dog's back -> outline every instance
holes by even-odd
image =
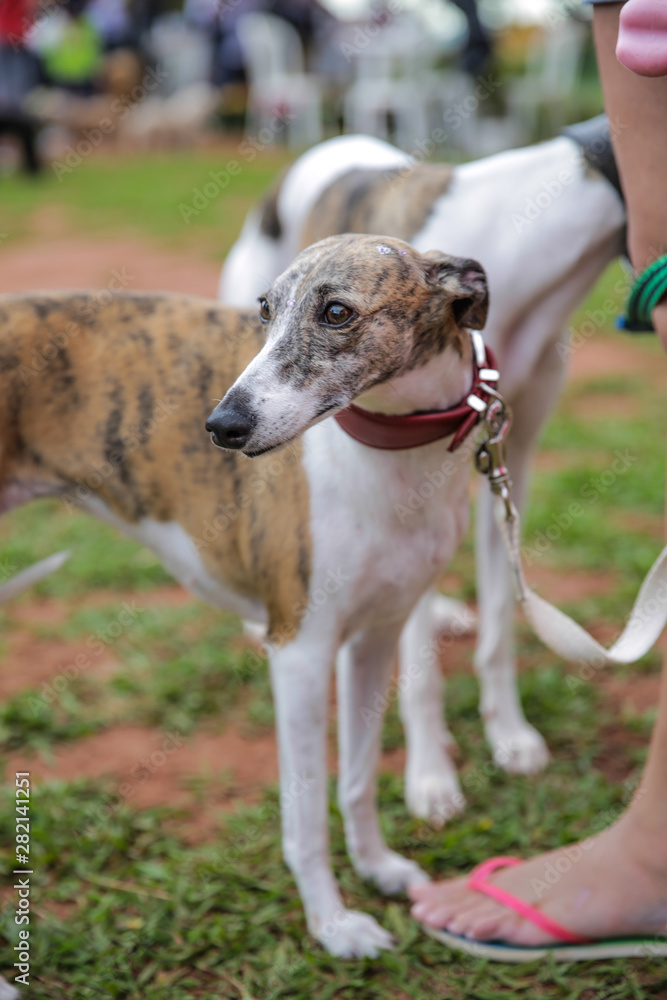
[[[447,164],[418,164],[399,168],[354,168],[344,174],[327,187],[315,204],[307,219],[301,235],[301,249],[330,235],[341,233],[383,233],[408,241],[423,228],[436,200],[449,188],[454,168]]]
[[[228,309],[206,300],[160,295],[64,293],[8,297],[0,300],[0,373],[4,384],[0,393],[0,512],[37,496],[60,496],[69,505],[94,512],[155,549],[176,577],[210,602],[236,605],[241,613],[261,613],[264,604],[275,627],[291,621],[308,583],[307,490],[298,444],[282,455],[257,459],[252,463],[236,453],[213,449],[204,427],[214,399],[223,395],[264,343],[257,314]],[[280,510],[280,528],[267,537],[267,507]]]

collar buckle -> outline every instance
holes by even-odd
[[[475,464],[478,472],[487,477],[492,492],[501,498],[504,504],[506,520],[512,522],[515,516],[510,494],[512,483],[506,463],[506,449],[505,442],[511,426],[512,416],[510,407],[499,393],[489,387],[484,389],[491,398],[484,411],[483,423],[485,435],[478,447],[475,456]]]

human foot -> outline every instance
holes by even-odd
[[[589,840],[536,857],[516,867],[506,869],[490,876],[490,882],[540,910],[543,914],[575,935],[592,940],[641,935],[667,935],[667,848],[663,841],[644,836],[633,827],[626,816],[612,828]],[[427,925],[478,941],[499,941],[528,947],[560,943],[558,939],[487,896],[468,887],[468,877],[410,887],[409,894],[414,902],[412,915]]]

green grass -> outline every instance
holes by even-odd
[[[419,933],[401,902],[386,902],[354,875],[345,854],[340,817],[332,808],[332,858],[348,903],[374,914],[396,935],[398,949],[375,960],[340,962],[329,957],[307,936],[294,882],[280,859],[278,790],[269,790],[259,806],[244,808],[228,819],[218,843],[188,848],[179,835],[178,816],[165,810],[134,811],[114,804],[109,785],[76,783],[38,787],[32,803],[33,899],[40,910],[39,931],[34,936],[33,968],[38,971],[29,995],[36,1000],[82,1000],[139,996],[143,1000],[236,997],[342,998],[447,997],[456,1000],[497,995],[520,998],[661,997],[667,982],[662,962],[613,962],[569,968],[546,964],[517,968],[488,965],[450,953]],[[629,793],[608,783],[591,765],[600,717],[595,689],[588,687],[573,700],[558,669],[538,673],[523,688],[529,713],[542,725],[558,757],[545,776],[530,780],[506,776],[489,762],[474,709],[475,691],[469,678],[458,678],[450,690],[451,711],[465,760],[460,776],[471,808],[442,832],[406,817],[400,781],[384,776],[380,792],[383,823],[388,842],[438,875],[449,875],[480,861],[494,850],[525,852],[565,844],[602,828],[621,811]],[[0,844],[11,844],[11,800],[6,798],[0,821]],[[3,922],[9,946],[17,939],[8,909]],[[67,920],[49,913],[60,906],[67,907]],[[8,847],[0,856],[6,868],[12,860]]]
[[[333,863],[348,903],[372,913],[397,937],[398,948],[374,961],[340,962],[331,958],[308,937],[295,885],[280,857],[277,789],[267,789],[262,803],[225,815],[222,832],[214,840],[194,847],[184,837],[188,817],[154,809],[139,811],[114,804],[112,783],[35,784],[33,803],[33,986],[24,994],[31,1000],[183,1000],[187,998],[361,1000],[513,1000],[645,1000],[667,996],[665,965],[644,961],[561,967],[548,963],[515,969],[458,957],[426,938],[410,920],[404,900],[388,902],[356,878],[345,855],[339,814],[331,807]],[[140,610],[104,649],[117,666],[98,677],[98,656],[50,700],[39,685],[7,700],[0,710],[0,747],[4,753],[50,752],[111,725],[141,724],[191,734],[233,722],[250,736],[265,733],[274,723],[265,663],[240,641],[238,621],[202,605],[158,606],[147,595],[169,579],[153,556],[108,528],[53,501],[41,501],[4,517],[0,523],[0,573],[4,575],[62,548],[74,553],[65,568],[0,613],[0,655],[22,628],[17,611],[37,595],[63,602],[68,614],[62,623],[38,622],[30,630],[37,641],[65,640],[82,646],[117,622],[121,602],[134,598]],[[604,827],[624,808],[644,755],[651,715],[612,716],[594,681],[578,684],[522,623],[518,635],[522,694],[528,716],[546,735],[555,761],[538,779],[507,777],[488,759],[477,708],[477,685],[470,672],[450,678],[447,715],[460,748],[460,775],[470,808],[441,831],[406,816],[399,779],[382,776],[380,809],[388,841],[436,875],[456,874],[493,853],[527,853],[572,841]],[[620,623],[661,543],[640,519],[621,532],[613,518],[622,513],[656,519],[663,507],[665,398],[659,380],[664,359],[653,339],[640,338],[634,348],[657,368],[654,382],[621,371],[569,386],[543,437],[542,450],[559,460],[535,477],[525,529],[526,545],[610,466],[618,449],[637,456],[631,467],[582,506],[582,512],[535,561],[563,573],[614,570],[614,586],[567,607],[583,622]],[[278,152],[246,164],[226,190],[186,226],[178,208],[220,163],[235,156],[234,146],[221,152],[88,160],[64,181],[6,179],[0,188],[3,228],[15,242],[29,239],[32,212],[57,205],[78,232],[133,234],[218,259],[229,246],[247,208],[287,158]],[[603,729],[612,723],[636,738],[625,754],[629,785],[613,785],[597,766],[604,757]],[[197,801],[216,800],[228,781],[224,761],[211,761],[209,773],[191,777]],[[474,597],[473,548],[468,537],[453,565],[459,596]],[[16,934],[10,890],[0,923],[0,968],[10,969]],[[6,871],[12,868],[13,799],[0,800],[0,860]],[[620,277],[614,266],[572,323],[576,331],[589,310],[600,309]],[[396,704],[391,705],[385,727],[385,749],[403,744]],[[617,671],[623,678],[657,671],[655,654],[636,667]],[[592,399],[601,405],[601,417],[582,419],[577,408]],[[601,351],[613,341],[612,316],[596,340]],[[104,591],[94,604],[83,598]]]
[[[119,233],[151,237],[170,247],[188,246],[221,260],[236,237],[248,209],[288,162],[288,156],[282,151],[264,151],[253,159],[242,143],[229,143],[201,153],[155,153],[120,157],[113,153],[87,160],[60,179],[48,168],[40,178],[27,180],[20,176],[3,177],[0,187],[0,210],[2,214],[2,230],[7,241],[22,240],[29,234],[32,213],[55,206],[71,220],[72,226],[97,236]],[[206,204],[191,214],[180,209],[183,205],[192,207],[196,191],[213,182],[209,172],[225,171],[230,161],[238,165],[238,170],[217,194],[212,190]]]

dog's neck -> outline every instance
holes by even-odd
[[[447,345],[443,351],[424,364],[414,368],[366,391],[355,400],[355,405],[370,411],[393,415],[401,415],[447,409],[460,403],[469,393],[473,381],[472,348],[468,337],[463,340],[462,354],[458,349],[461,343]]]

